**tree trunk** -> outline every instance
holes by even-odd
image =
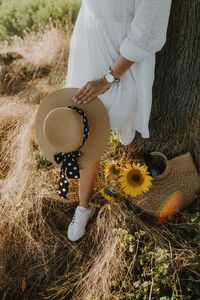
[[[158,150],[166,154],[169,159],[177,155],[190,151],[194,160],[198,170],[200,170],[200,97],[199,93],[200,81],[199,73],[200,51],[199,39],[200,33],[200,0],[174,0],[172,2],[168,28],[167,35],[167,40],[162,50],[156,53],[156,63],[155,78],[153,88],[153,99],[152,108],[149,126],[150,130],[150,139],[141,139],[137,134],[138,138],[131,145],[132,150],[140,149],[148,151]]]

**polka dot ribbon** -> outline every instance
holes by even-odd
[[[85,143],[88,137],[89,133],[89,129],[88,120],[86,115],[81,109],[74,106],[67,106],[70,108],[76,111],[80,114],[82,115],[83,119],[84,130],[84,134],[83,141],[80,147],[75,151],[73,151],[65,153],[60,152],[60,153],[54,155],[54,159],[57,164],[58,164],[62,163],[60,171],[59,188],[58,186],[59,192],[59,196],[62,198],[66,198],[69,188],[69,183],[68,178],[73,178],[77,179],[80,178],[79,164],[78,159],[82,154],[79,150]]]

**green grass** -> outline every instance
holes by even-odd
[[[75,1],[63,0],[18,0],[20,1],[12,0],[0,0],[0,40],[8,40],[11,36],[16,35],[22,36],[24,31],[28,29],[36,29],[46,24],[51,20],[61,20],[64,25],[69,11],[72,7],[72,22],[74,23],[78,13],[80,5],[80,1],[76,0]]]

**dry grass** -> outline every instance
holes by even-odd
[[[179,214],[166,224],[158,225],[141,213],[134,205],[134,201],[121,198],[115,203],[108,203],[100,197],[98,191],[104,184],[104,180],[101,167],[99,174],[96,189],[91,202],[97,206],[97,213],[94,220],[89,224],[87,232],[82,239],[75,243],[68,241],[66,234],[67,226],[71,220],[78,199],[77,182],[71,180],[70,193],[67,201],[61,201],[57,194],[57,182],[59,170],[54,166],[43,161],[39,154],[35,140],[34,125],[35,114],[40,100],[46,94],[62,86],[65,78],[70,34],[66,35],[58,25],[49,27],[37,35],[29,34],[23,39],[16,38],[11,45],[5,43],[0,47],[5,59],[7,52],[21,54],[18,58],[13,58],[9,63],[2,59],[0,75],[0,175],[0,207],[1,211],[0,228],[0,280],[1,284],[0,299],[60,299],[88,300],[103,299],[136,299],[138,290],[134,285],[141,276],[141,285],[144,269],[139,262],[160,246],[169,252],[169,276],[172,281],[173,297],[168,299],[186,299],[182,292],[183,284],[178,274],[183,268],[190,269],[196,281],[200,280],[198,267],[193,262],[197,257],[199,249],[199,241],[195,241],[192,237],[199,238],[198,223],[192,219],[197,217],[198,203],[186,211]],[[131,146],[125,148],[111,141],[102,158],[101,165],[112,157],[116,159],[124,159],[142,151],[145,142],[138,137]],[[133,245],[133,251],[129,251],[129,244],[117,236],[116,231],[121,228],[125,229],[132,235],[143,230],[146,234],[134,238]],[[138,299],[157,299],[154,290],[157,286],[154,279],[145,275],[152,287]],[[149,263],[154,270],[154,255]],[[170,141],[162,148],[169,149],[171,145]],[[151,145],[158,143],[155,138]]]

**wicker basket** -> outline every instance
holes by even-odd
[[[148,193],[146,193],[131,199],[135,205],[139,207],[148,214],[155,217],[158,223],[162,223],[167,220],[171,217],[176,213],[185,207],[191,204],[194,199],[195,195],[200,192],[200,176],[199,176],[195,166],[190,152],[184,154],[173,158],[169,161],[163,153],[155,151],[150,154],[158,156],[162,160],[165,166],[164,171],[159,175],[153,177],[153,183]]]

